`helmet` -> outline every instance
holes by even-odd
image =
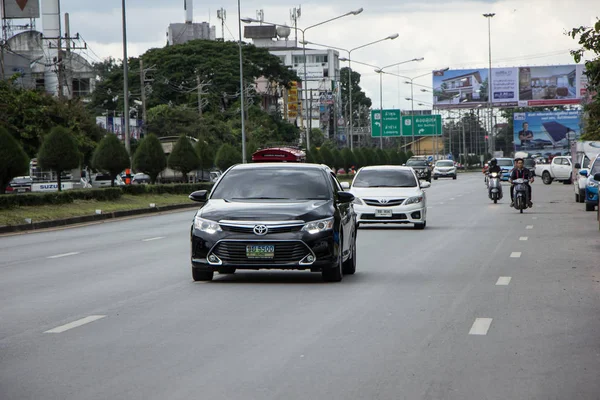
[[[497,160],[498,159],[494,158],[492,159],[491,159],[489,163],[491,167],[492,166],[496,166],[497,164]]]

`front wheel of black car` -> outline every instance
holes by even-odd
[[[340,241],[338,251],[338,258],[336,263],[329,267],[324,267],[322,271],[322,277],[325,282],[339,282],[342,280],[343,274],[342,252],[343,246],[343,239],[340,234]]]
[[[213,271],[205,271],[193,268],[192,267],[192,272],[193,280],[196,281],[210,281],[213,279],[214,273]]]
[[[347,259],[343,264],[343,274],[346,275],[351,275],[355,273],[356,271],[356,240],[355,238],[352,246],[350,258]]]

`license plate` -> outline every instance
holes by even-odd
[[[274,258],[275,245],[246,245],[246,254],[247,258],[252,259],[270,259]]]
[[[384,217],[391,218],[392,216],[392,210],[382,209],[377,209],[375,212],[375,216],[378,217]]]

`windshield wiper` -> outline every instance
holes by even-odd
[[[288,198],[276,197],[246,197],[242,198],[231,198],[234,200],[289,200]]]

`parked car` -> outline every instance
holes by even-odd
[[[134,173],[131,183],[134,184],[149,184],[151,183],[151,179],[149,175],[142,173],[136,173],[135,175]]]
[[[11,180],[7,186],[4,191],[7,194],[15,194],[22,193],[31,192],[32,185],[34,180],[29,176],[22,176],[20,177],[16,177]]]
[[[356,216],[353,206],[354,196],[344,190],[328,167],[315,164],[293,163],[253,163],[233,166],[222,175],[209,194],[205,189],[190,194],[192,200],[205,203],[196,213],[191,228],[191,252],[192,276],[195,281],[211,281],[215,271],[225,274],[234,272],[238,269],[271,269],[308,270],[321,273],[325,281],[341,281],[344,274],[354,274],[356,267]]]
[[[89,182],[93,188],[110,187],[112,183],[112,179],[109,174],[101,173],[97,173],[95,174],[91,174]],[[117,175],[115,179],[115,186],[121,186],[125,185],[125,184],[120,175]]]
[[[424,229],[426,225],[427,210],[425,193],[422,189],[429,187],[430,182],[421,182],[413,168],[404,166],[372,166],[359,169],[351,184],[343,183],[355,197],[354,204],[359,225],[364,224],[377,223],[413,224],[416,229]]]
[[[436,180],[441,177],[450,177],[457,180],[457,170],[455,165],[452,160],[438,160],[435,164],[433,171],[433,179]]]
[[[538,165],[537,164],[535,174],[541,177],[544,184],[549,185],[555,180],[567,184],[571,184],[572,167],[571,156],[555,156],[549,164]]]
[[[585,203],[586,211],[594,211],[596,206],[598,206],[599,202],[599,197],[598,192],[599,182],[596,178],[596,175],[600,173],[600,155],[597,155],[593,161],[591,162],[589,170],[583,168],[580,172],[580,175],[586,177],[587,181],[585,192]]]

